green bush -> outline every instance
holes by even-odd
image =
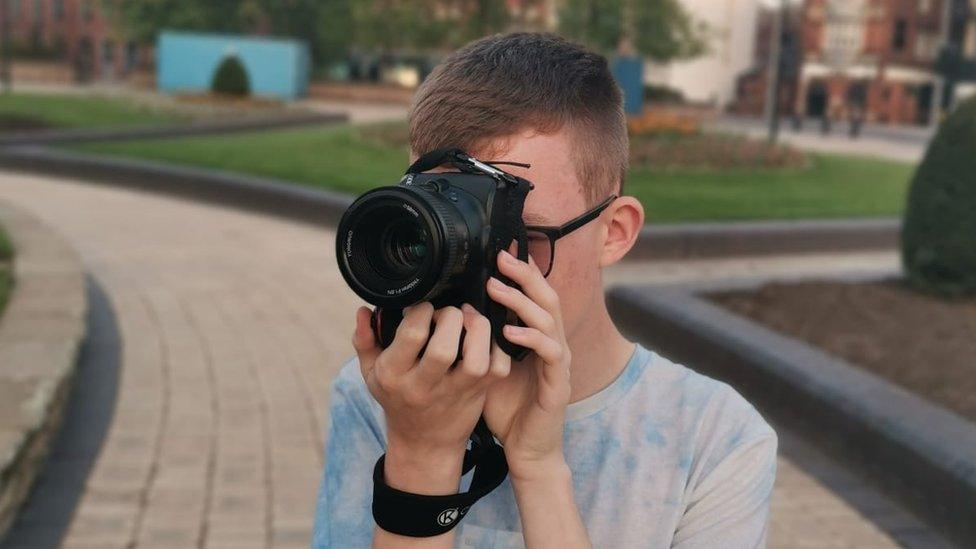
[[[249,80],[246,69],[240,59],[236,56],[231,55],[224,58],[220,64],[215,74],[211,84],[211,89],[216,93],[244,96],[248,95],[250,91],[250,87]]]
[[[909,282],[919,290],[947,297],[959,297],[976,295],[976,97],[960,105],[941,125],[916,172],[909,193],[902,233],[902,260]]]

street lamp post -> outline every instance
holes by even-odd
[[[939,73],[939,69],[937,66],[935,73],[932,96],[930,102],[929,123],[930,127],[934,127],[938,126],[943,105],[943,95],[945,94],[946,82],[946,75]],[[950,39],[949,36],[950,14],[952,5],[955,0],[942,0],[942,15],[940,23],[940,33],[939,54],[937,58],[941,57],[943,53],[947,51]]]
[[[787,0],[781,0],[779,11],[774,17],[770,43],[769,78],[767,85],[765,108],[765,115],[768,125],[768,141],[773,144],[777,140],[779,128],[779,100],[782,77],[783,40],[786,23]]]
[[[0,83],[3,93],[9,93],[12,87],[10,61],[11,54],[10,50],[11,46],[11,39],[10,35],[11,27],[10,21],[9,2],[5,0],[0,0]]]

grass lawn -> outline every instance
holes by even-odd
[[[5,131],[27,130],[37,128],[64,128],[110,126],[171,122],[177,119],[174,115],[157,112],[123,99],[84,96],[10,93],[0,95],[0,132]]]
[[[902,211],[913,166],[889,161],[836,155],[810,155],[811,165],[805,168],[770,170],[733,170],[702,172],[675,170],[636,169],[631,172],[625,191],[639,198],[646,208],[648,221],[654,223],[691,221],[852,217],[898,215]],[[352,126],[335,126],[238,135],[88,144],[75,146],[78,150],[214,168],[273,177],[310,185],[357,193],[375,186],[395,184],[406,166],[407,152],[368,137]],[[391,125],[390,132],[403,130]]]
[[[13,249],[5,233],[0,228],[0,314],[1,316],[13,285],[12,270],[12,263]]]

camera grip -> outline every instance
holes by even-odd
[[[403,310],[396,308],[387,308],[375,307],[372,312],[370,319],[370,324],[374,334],[376,341],[381,348],[385,348],[389,346],[395,337],[396,331],[403,318]]]
[[[512,311],[493,300],[489,300],[488,306],[489,310],[488,318],[490,319],[493,340],[497,342],[500,348],[514,360],[523,360],[531,350],[527,348],[511,342],[504,336],[503,329],[506,324],[511,324],[519,326],[525,326],[524,322]],[[521,291],[521,287],[506,276],[497,271],[492,275],[504,284]]]
[[[381,348],[386,348],[392,343],[396,335],[397,328],[403,319],[403,309],[393,308],[386,308],[376,307],[372,312],[370,320],[371,327],[376,341]],[[462,328],[459,339],[457,357],[452,367],[461,359],[463,343],[465,338],[466,330]],[[426,349],[426,342],[419,353],[421,356]],[[431,322],[430,331],[431,336],[434,331],[434,324]]]
[[[372,312],[370,319],[370,324],[377,342],[381,348],[386,348],[393,342],[397,329],[403,318],[403,309],[376,307]],[[502,321],[495,321],[492,315],[489,315],[493,340],[497,342],[500,348],[516,360],[520,360],[528,354],[529,349],[512,343],[505,339],[502,330],[505,323],[505,317],[500,317]],[[466,332],[462,327],[461,335],[459,340],[458,359],[460,359],[464,339]],[[497,307],[502,314],[508,314],[510,311],[493,302],[488,307]],[[515,317],[519,325],[523,325],[520,320]],[[431,328],[432,334],[434,327],[432,323]]]

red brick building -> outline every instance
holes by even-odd
[[[944,0],[804,0],[801,5],[792,8],[796,18],[788,27],[799,42],[795,69],[784,82],[786,104],[781,106],[781,113],[817,117],[827,114],[834,120],[863,115],[867,121],[902,124],[923,124],[928,122],[938,77],[934,67],[943,39]],[[758,114],[765,95],[765,69],[768,55],[764,50],[757,53],[757,68],[740,80],[740,111]],[[757,37],[758,42],[769,42],[768,24],[764,36]]]
[[[730,107],[731,112],[758,116],[764,113],[769,74],[768,68],[771,57],[771,39],[775,30],[780,13],[778,9],[762,7],[757,18],[753,57],[753,67],[738,78],[736,85],[736,99]],[[796,63],[784,62],[784,74],[781,79],[781,86],[779,98],[779,110],[781,114],[792,114],[797,92]],[[785,32],[792,37],[800,36],[800,11],[795,9],[789,11],[783,24],[787,25]],[[793,52],[784,52],[788,60],[798,56]]]
[[[144,64],[147,59],[147,52],[133,43],[119,39],[102,11],[98,0],[0,0],[7,3],[0,10],[0,17],[9,17],[12,48],[16,58],[49,61],[68,62],[74,69],[75,77],[79,80],[106,79],[118,79]]]
[[[843,118],[862,108],[867,120],[894,123],[927,123],[937,76],[933,69],[941,43],[941,29],[944,0],[805,0],[801,23],[803,59],[799,77],[795,109],[800,113],[817,117],[825,111],[832,117]]]

